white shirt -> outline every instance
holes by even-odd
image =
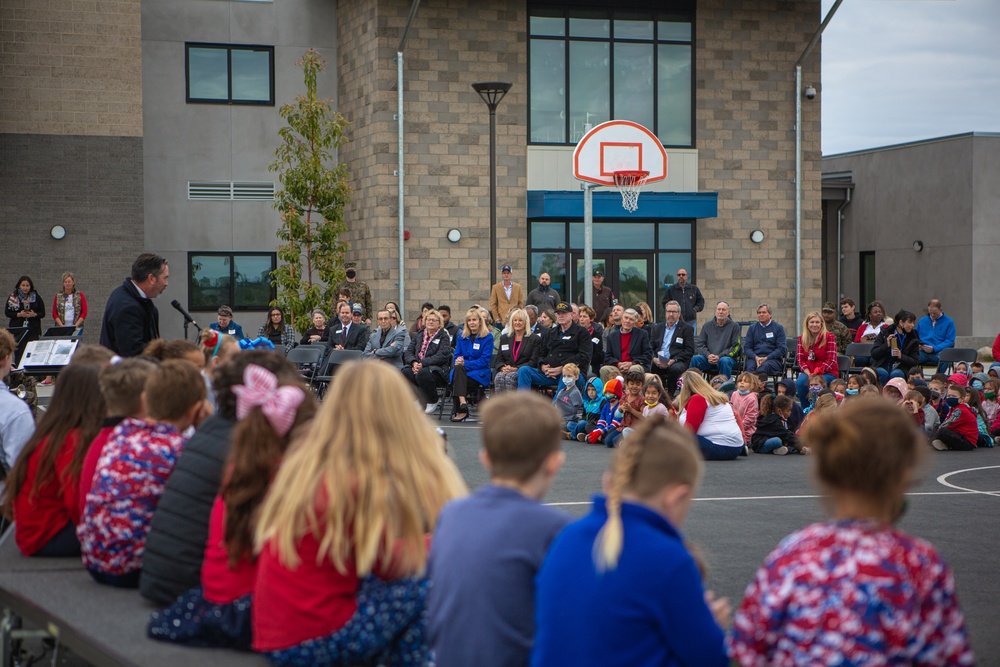
[[[503,283],[503,287],[507,300],[508,298],[508,302],[511,299],[513,282],[509,286]]]
[[[659,352],[659,356],[665,359],[669,359],[670,355],[669,350],[676,332],[677,322],[671,327],[665,325],[663,342]]]
[[[715,406],[708,406],[703,420],[698,430],[697,435],[701,436],[720,446],[733,447],[744,447],[743,438],[732,407],[728,402]],[[686,408],[679,417],[679,422],[683,425],[686,421]]]
[[[74,295],[66,295],[62,295],[65,300],[65,309],[63,322],[67,326],[71,326],[75,324]]]
[[[24,446],[34,433],[35,429],[35,421],[27,404],[8,391],[0,382],[0,456],[3,460],[3,466],[9,471],[14,465]],[[6,487],[0,481],[0,492]]]

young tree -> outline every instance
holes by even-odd
[[[280,264],[272,274],[272,283],[277,289],[277,298],[271,303],[282,308],[293,326],[302,334],[310,325],[310,311],[331,304],[333,287],[344,278],[343,264],[348,243],[341,239],[347,228],[344,218],[344,210],[350,198],[349,173],[346,164],[335,162],[332,154],[346,139],[343,132],[350,126],[343,116],[332,109],[331,100],[317,98],[317,74],[325,68],[325,61],[311,48],[297,63],[303,70],[306,93],[296,97],[294,103],[282,105],[279,112],[288,125],[279,131],[281,143],[275,152],[276,159],[268,168],[279,175],[280,188],[275,197],[275,208],[280,212],[282,224],[276,236],[285,243],[278,246],[277,253]]]

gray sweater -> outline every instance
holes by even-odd
[[[725,324],[720,327],[714,318],[703,324],[695,340],[695,354],[705,356],[709,354],[716,354],[722,357],[732,355],[736,349],[739,341],[740,326],[731,319],[727,320]]]

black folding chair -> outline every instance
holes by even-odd
[[[954,371],[954,365],[959,362],[963,362],[970,364],[978,360],[978,350],[970,348],[946,348],[939,353],[939,363],[949,363],[949,375]]]
[[[849,377],[851,365],[851,358],[846,355],[838,355],[837,357],[839,374],[840,378],[846,381]]]
[[[325,352],[325,346],[321,344],[314,345],[310,344],[297,346],[288,352],[287,359],[296,365],[303,379],[306,383],[311,385],[314,378],[317,374],[319,366]]]
[[[350,361],[362,359],[363,352],[359,350],[340,350],[332,349],[323,364],[321,372],[317,373],[312,379],[312,385],[318,397],[322,398],[329,386],[338,367]]]
[[[869,343],[851,343],[846,347],[845,354],[851,359],[851,364],[848,370],[848,374],[856,374],[861,372],[865,366],[860,366],[855,364],[856,359],[870,360],[871,355],[871,351],[874,345]]]

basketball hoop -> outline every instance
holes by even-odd
[[[614,171],[614,181],[616,189],[621,193],[623,208],[629,212],[633,212],[637,210],[637,203],[642,188],[650,174],[649,171],[632,170]]]

